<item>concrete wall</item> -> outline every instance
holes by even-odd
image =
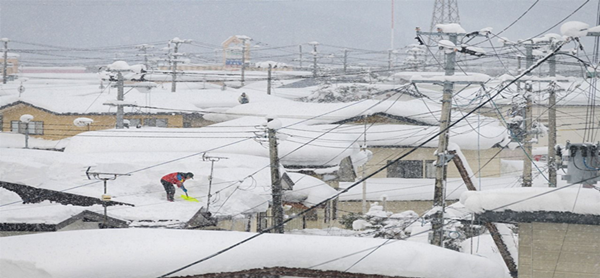
[[[544,278],[548,277],[561,278],[595,278],[600,277],[600,226],[567,224],[539,223],[519,223],[519,247],[518,270],[519,278]]]

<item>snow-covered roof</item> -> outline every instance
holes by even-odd
[[[233,232],[160,229],[105,229],[5,237],[1,238],[0,266],[4,274],[13,277],[96,277],[101,278],[124,277],[158,277],[209,256],[255,235],[251,233]],[[281,267],[339,271],[363,274],[411,277],[445,277],[450,278],[509,277],[502,265],[488,258],[454,251],[427,244],[402,240],[304,235],[265,234],[210,259],[179,271],[175,275],[182,276],[239,271],[267,267]]]
[[[558,188],[526,188],[522,187],[507,189],[501,189],[478,192],[474,191],[464,192],[460,198],[460,202],[473,212],[479,213],[487,211],[502,211],[509,210],[521,212],[533,212],[537,211],[556,212],[569,212],[581,214],[585,214],[600,215],[600,191],[589,188],[581,188],[579,184],[578,186],[566,186]]]
[[[85,132],[74,136],[65,150],[66,153],[140,152],[170,153],[175,152],[190,152],[194,153],[215,152],[252,155],[268,158],[269,154],[268,142],[263,125],[267,123],[265,118],[251,117],[245,117],[235,120],[216,124],[201,128],[174,129],[168,128],[112,129],[108,130]],[[340,161],[358,151],[359,147],[354,136],[346,134],[330,134],[323,131],[321,127],[315,127],[293,121],[282,119],[284,123],[278,142],[279,154],[283,165],[338,165]],[[315,135],[321,134],[320,138],[314,139]],[[345,142],[344,147],[338,147]]]
[[[201,207],[206,205],[209,182],[208,177],[211,172],[211,161],[202,161],[202,155],[197,153],[171,151],[163,152],[61,152],[6,148],[3,143],[7,140],[0,140],[3,146],[0,150],[0,179],[5,182],[18,183],[46,189],[99,198],[103,193],[103,185],[101,180],[88,180],[85,173],[88,166],[94,172],[129,174],[107,182],[107,193],[112,196],[112,200],[135,205],[135,207],[108,208],[109,215],[118,219],[133,221],[154,220],[169,220],[176,224],[188,221]],[[239,215],[265,211],[271,198],[270,163],[268,157],[261,157],[228,153],[209,152],[210,155],[228,158],[214,163],[212,188],[213,202],[210,206],[213,215]],[[4,189],[0,189],[0,204],[3,204],[0,215],[0,222],[16,223],[34,221],[41,223],[55,224],[85,210],[102,213],[102,206],[82,207],[66,206],[46,201],[36,204],[23,204],[19,195]],[[295,194],[304,196],[302,203],[308,206],[319,202],[335,193],[334,189],[317,179],[306,175],[291,173],[290,177],[295,184]],[[182,201],[179,197],[181,190],[176,195],[176,203],[167,202],[160,178],[170,172],[194,172],[195,178],[185,182],[189,195],[200,199],[199,203]],[[153,142],[139,141],[139,145],[149,145]]]
[[[461,25],[457,23],[449,23],[445,24],[436,24],[435,26],[443,32],[446,33],[451,33],[464,34],[466,33],[465,29],[463,29]]]

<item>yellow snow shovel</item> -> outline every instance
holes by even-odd
[[[191,197],[189,197],[186,191],[185,195],[181,195],[182,198],[187,201],[195,202],[199,202],[199,200],[195,198]]]

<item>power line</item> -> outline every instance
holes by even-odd
[[[482,107],[489,102],[495,97],[499,95],[502,91],[533,70],[538,67],[562,47],[560,44],[557,49],[533,65],[522,73],[516,78],[507,84],[488,100],[484,102],[454,122],[450,123],[444,130],[440,130],[437,134],[431,137],[409,151],[405,154],[397,158],[383,167],[364,177],[347,188],[339,192],[333,196],[322,201],[316,205],[301,212],[297,213],[295,217],[288,218],[279,225],[284,225],[293,219],[305,214],[319,205],[324,204],[333,199],[346,192],[352,188],[382,171],[394,163],[407,156],[410,154],[436,138],[441,134],[455,125]],[[275,228],[274,226],[270,228],[262,231],[250,237],[232,245],[204,258],[191,263],[184,266],[159,277],[165,277],[202,262],[219,255],[247,242]]]

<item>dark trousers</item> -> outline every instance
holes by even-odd
[[[170,201],[174,201],[174,197],[175,189],[172,183],[166,181],[161,179],[161,182],[167,194],[167,200]]]

